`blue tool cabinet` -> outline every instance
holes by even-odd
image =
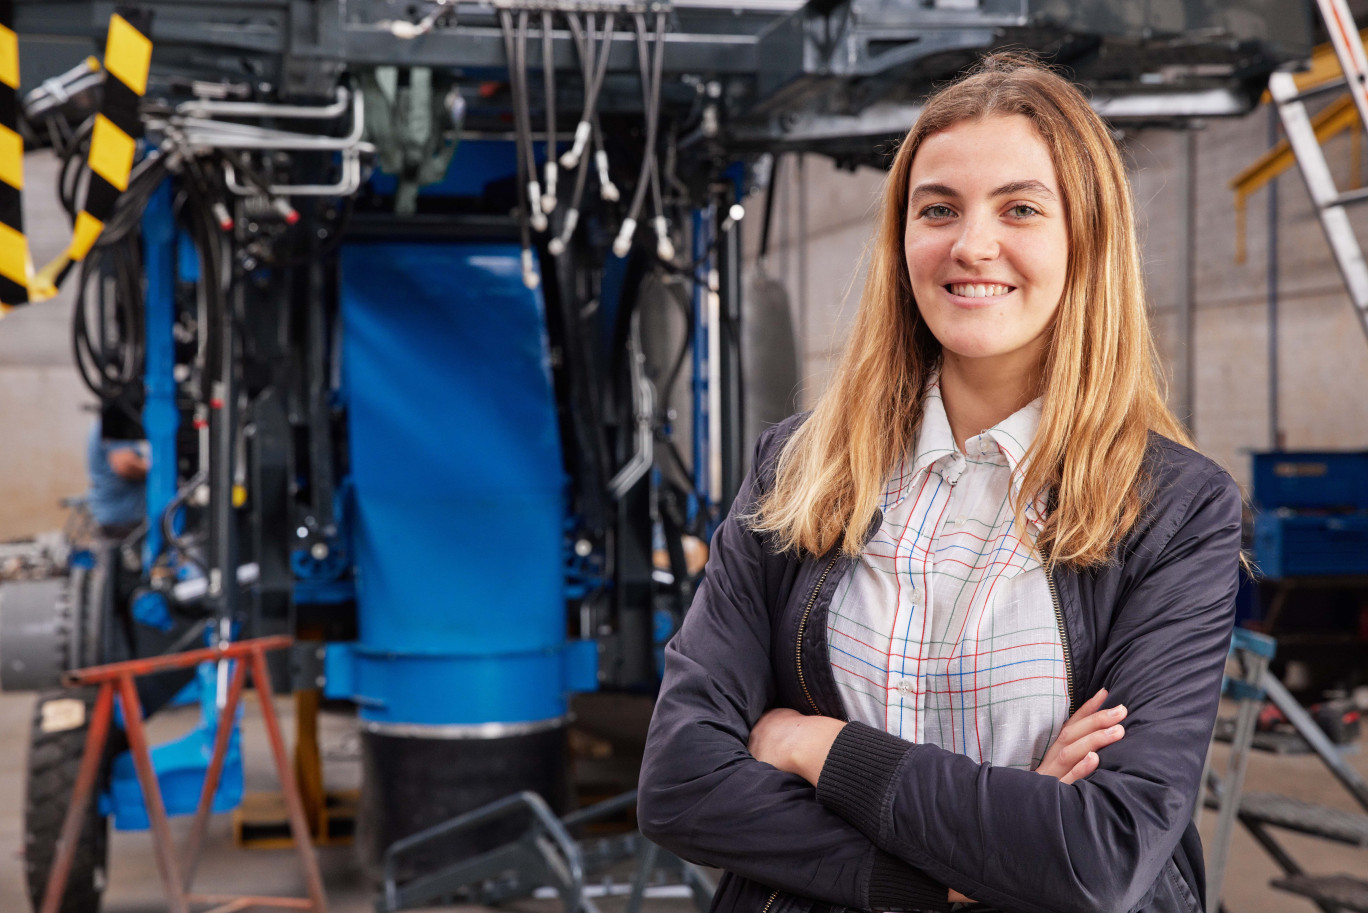
[[[1254,454],[1254,559],[1264,577],[1368,575],[1368,452],[1280,452]]]

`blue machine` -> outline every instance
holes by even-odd
[[[435,823],[470,807],[470,784],[453,782],[452,772],[503,744],[510,769],[527,768],[526,754],[559,754],[569,691],[596,687],[596,643],[567,641],[562,553],[566,509],[561,452],[542,297],[523,285],[517,245],[400,242],[349,243],[342,252],[340,304],[344,338],[344,392],[348,418],[359,639],[327,651],[327,693],[357,702],[367,764],[392,770],[389,777],[367,777],[361,802],[378,850],[418,826]],[[383,793],[397,788],[426,791],[431,801],[406,809]],[[548,796],[564,795],[549,779],[564,774],[548,766],[536,783]],[[503,777],[486,784],[491,801],[507,786]],[[427,740],[425,749],[414,752],[414,739]]]
[[[1254,557],[1257,565],[1265,577],[1368,575],[1368,452],[1268,452],[1254,454]]]
[[[154,192],[142,215],[146,278],[144,330],[146,345],[144,376],[146,399],[142,419],[152,457],[147,483],[148,517],[160,517],[176,495],[178,410],[176,402],[174,322],[176,317],[175,284],[199,279],[195,261],[174,221],[171,184],[167,180]],[[199,722],[182,737],[153,747],[151,755],[167,814],[188,815],[196,811],[213,746],[219,714],[216,667],[206,663],[195,670],[196,677],[181,693],[197,697],[201,710]],[[125,751],[112,758],[107,786],[100,798],[100,813],[110,816],[117,830],[146,830],[150,823],[131,754]],[[213,811],[229,811],[240,803],[243,792],[243,771],[239,729],[233,728],[219,785],[213,799]],[[172,625],[162,594],[145,591],[133,599],[131,611],[138,624],[165,631]],[[160,524],[150,524],[141,555],[146,566],[161,556],[166,545]]]

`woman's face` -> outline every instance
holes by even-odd
[[[916,304],[930,331],[942,345],[945,361],[1032,373],[1039,367],[1045,351],[1047,332],[1063,293],[1067,273],[1068,241],[1062,195],[1048,148],[1030,120],[1020,115],[999,115],[954,125],[923,140],[912,163],[904,243],[907,267]]]

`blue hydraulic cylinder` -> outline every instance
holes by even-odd
[[[327,693],[356,700],[362,720],[376,724],[446,726],[557,721],[567,715],[567,691],[593,687],[595,645],[567,643],[562,551],[564,515],[563,470],[542,297],[522,284],[518,246],[502,244],[363,242],[346,245],[341,253],[344,383],[348,420],[359,637],[355,645],[328,648]]]
[[[149,520],[144,553],[144,562],[149,564],[163,549],[161,517],[176,494],[176,442],[179,420],[176,401],[174,333],[177,254],[171,181],[167,179],[153,192],[144,210],[141,221],[144,246],[144,270],[146,281],[144,312],[145,372],[144,378],[145,398],[142,421],[150,450],[150,466],[146,482],[146,499]]]
[[[717,331],[712,325],[709,298],[711,292],[710,275],[714,265],[712,250],[715,212],[713,206],[694,209],[692,216],[692,250],[695,261],[693,291],[692,397],[693,401],[692,426],[693,488],[704,503],[696,506],[691,503],[690,522],[697,508],[710,509],[712,488],[710,456],[712,450],[709,376],[711,335]]]

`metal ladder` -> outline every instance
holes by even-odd
[[[1298,833],[1341,844],[1368,849],[1368,784],[1350,764],[1308,713],[1268,669],[1276,645],[1271,637],[1237,628],[1231,645],[1232,672],[1224,679],[1223,694],[1238,703],[1227,771],[1223,777],[1217,776],[1209,761],[1204,775],[1209,792],[1205,803],[1198,803],[1197,818],[1203,805],[1217,809],[1217,823],[1207,850],[1207,913],[1218,913],[1224,909],[1221,899],[1235,822],[1240,823],[1284,873],[1271,886],[1308,899],[1324,912],[1349,911],[1368,913],[1368,882],[1354,875],[1312,875],[1303,869],[1273,831]],[[1364,812],[1353,812],[1318,805],[1275,793],[1244,793],[1244,778],[1250,753],[1255,746],[1255,725],[1260,710],[1267,701],[1277,708]]]
[[[1368,125],[1368,58],[1345,0],[1317,0],[1318,8],[1327,28],[1344,76],[1344,83],[1332,82],[1304,91],[1299,89],[1293,73],[1277,71],[1269,77],[1269,89],[1321,223],[1363,328],[1368,334],[1368,264],[1348,217],[1347,206],[1368,201],[1368,188],[1344,192],[1337,189],[1304,103],[1308,97],[1345,87],[1351,95],[1362,125]]]

